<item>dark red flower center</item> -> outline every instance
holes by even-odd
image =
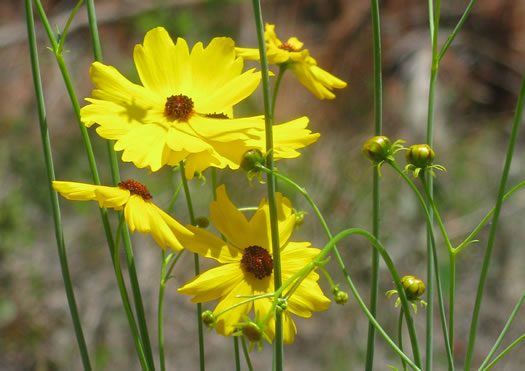
[[[118,185],[121,189],[125,189],[130,191],[131,194],[139,195],[140,196],[146,201],[150,200],[153,198],[152,197],[147,188],[147,187],[140,183],[130,179],[125,181],[121,181]]]
[[[246,271],[254,274],[256,278],[261,279],[272,274],[273,268],[273,260],[268,251],[263,248],[259,246],[250,246],[244,250],[243,256],[241,260],[241,263]]]
[[[191,98],[181,94],[177,95],[173,95],[167,98],[165,105],[164,115],[170,120],[187,121],[191,116],[193,112],[194,104]]]
[[[219,113],[213,112],[215,113],[205,114],[205,117],[219,119],[229,119],[229,117],[224,113]]]
[[[298,51],[289,43],[283,43],[278,47],[281,49],[286,50],[292,52]]]

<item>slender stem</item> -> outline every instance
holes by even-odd
[[[204,339],[203,333],[202,314],[202,304],[198,303],[196,306],[197,310],[198,340],[199,338],[199,350],[200,370],[205,371]],[[185,167],[183,161],[180,162],[181,178],[186,198],[187,207],[190,219],[190,223],[195,226],[196,224],[195,217],[191,195],[189,189],[188,182],[185,175]],[[198,254],[194,253],[194,270],[196,277],[200,272],[199,258]]]
[[[450,345],[453,349],[454,342],[455,322],[455,304],[456,282],[456,253],[453,251],[449,251],[449,322],[448,327],[449,333]]]
[[[464,248],[471,243],[473,239],[477,234],[485,225],[490,219],[494,213],[495,209],[494,207],[483,219],[473,231],[462,243],[458,245],[455,249],[456,255]],[[518,189],[525,185],[525,180],[514,187],[508,192],[507,192],[503,198],[503,202],[514,193]]]
[[[423,185],[423,189],[427,198],[428,204],[430,207],[429,214],[431,209],[433,212],[432,216],[435,217],[445,242],[449,251],[453,251],[454,249],[447,234],[446,229],[442,220],[435,204],[431,196],[429,189],[429,184],[426,178],[426,171],[420,178]]]
[[[409,305],[404,290],[401,285],[400,278],[388,254],[377,239],[373,235],[366,231],[358,228],[350,228],[339,233],[330,240],[325,246],[315,261],[322,261],[328,252],[341,240],[347,236],[357,234],[366,237],[379,252],[386,264],[392,276],[400,297],[403,310],[409,310]],[[344,275],[348,285],[362,310],[375,327],[378,332],[396,353],[405,360],[409,366],[416,370],[420,370],[420,363],[417,341],[413,327],[412,317],[409,315],[405,317],[407,321],[407,325],[411,339],[414,355],[414,362],[408,358],[383,329],[371,313],[359,294],[346,270],[342,269]]]
[[[379,0],[371,0],[371,14],[372,20],[373,42],[374,94],[374,135],[381,135],[382,131],[382,79],[381,56],[381,42],[380,25]],[[370,311],[375,318],[377,312],[377,304],[379,285],[379,255],[375,249],[372,252],[371,262],[370,303]],[[372,224],[372,231],[374,236],[379,239],[380,223],[380,196],[379,177],[377,171],[373,170],[373,175]],[[375,348],[375,328],[371,322],[368,324],[367,346],[365,370],[370,371],[373,369],[374,354]]]
[[[161,277],[159,290],[158,303],[157,309],[158,309],[157,317],[158,323],[158,345],[159,349],[160,371],[166,371],[165,363],[164,344],[163,321],[163,308],[164,296],[166,284],[166,268],[174,254],[169,254],[166,258],[166,252],[162,249],[162,256]]]
[[[93,54],[96,61],[102,62],[102,52],[97,25],[95,8],[93,0],[86,0],[86,4],[88,17],[90,34],[92,45]]]
[[[488,365],[482,370],[488,370],[494,366],[499,360],[522,341],[525,340],[525,334],[523,335],[522,335],[512,343],[503,351]]]
[[[91,370],[91,365],[78,310],[71,279],[65,246],[59,205],[57,193],[53,189],[51,185],[55,177],[54,167],[48,129],[43,92],[41,81],[34,23],[34,18],[31,0],[25,0],[24,3],[30,55],[33,81],[35,92],[41,137],[42,143],[48,183],[48,190],[51,202],[57,247],[61,270],[63,280],[70,313],[73,323],[75,334],[81,357],[84,370]]]
[[[92,45],[93,54],[96,61],[102,62],[102,53],[97,24],[96,17],[95,9],[94,0],[86,0],[90,34]],[[120,177],[118,164],[118,160],[116,154],[114,150],[114,140],[105,140],[108,154],[112,177],[113,185],[116,186],[120,181]]]
[[[149,368],[154,371],[155,367],[149,336],[142,298],[133,255],[129,231],[125,225],[121,231],[128,263],[130,280],[133,294],[138,322],[142,341]],[[102,54],[100,41],[98,33],[98,29],[94,4],[93,0],[86,1],[90,33],[94,58],[101,63],[102,59]],[[114,144],[113,141],[107,140],[106,144],[111,171],[113,185],[116,186],[120,181],[120,177],[117,157],[113,148]],[[123,211],[119,211],[119,217],[123,218]]]
[[[401,310],[400,309],[398,321],[398,326],[397,330],[398,334],[398,342],[400,350],[404,351],[403,350],[403,342],[402,331],[403,325],[402,327],[403,321],[403,311]],[[403,358],[401,358],[402,365],[404,370],[406,371],[406,364]]]
[[[365,303],[363,302],[353,284],[347,272],[341,257],[335,245],[339,239],[345,237],[343,236],[328,245],[331,250],[332,248],[342,271],[345,276],[350,287],[353,293],[357,298],[363,310],[375,327],[387,341],[391,346],[394,345],[394,350],[397,348],[375,319],[368,309]],[[259,168],[263,171],[267,173],[271,172],[276,177],[282,180],[293,187],[303,195],[312,208],[319,219],[327,235],[331,241],[335,240],[332,235],[324,218],[316,205],[308,194],[306,190],[290,179],[279,173],[273,172],[267,168],[259,165]],[[316,260],[321,261],[324,256],[326,255],[327,251],[323,255],[323,252]],[[374,241],[378,241],[371,235],[374,239]]]
[[[58,51],[61,53],[63,51],[63,47],[66,36],[70,25],[73,19],[83,2],[83,0],[79,0],[76,5],[72,11],[69,17],[63,30],[59,36],[60,36],[58,46]]]
[[[63,56],[55,38],[44,10],[39,0],[34,0],[44,27],[52,45],[52,48],[67,89],[74,111],[84,143],[94,184],[100,185],[100,180],[89,136],[85,127],[81,121],[80,116],[80,108]],[[139,326],[141,332],[144,351],[148,360],[148,365],[151,370],[154,370],[154,364],[147,334],[147,330],[139,287],[132,255],[129,234],[128,228],[123,228],[123,239],[128,260],[130,279],[134,296]],[[106,208],[101,208],[100,210],[106,237],[111,254],[115,247],[113,242],[112,235]],[[121,295],[124,302],[125,297]],[[140,357],[140,350],[137,350]],[[133,327],[134,323],[129,325]]]
[[[272,117],[274,117],[275,111],[276,102],[282,78],[287,69],[287,65],[282,63],[279,67],[279,72],[277,77],[275,81],[273,92],[271,109]]]
[[[240,371],[241,370],[240,359],[239,340],[238,336],[234,336],[233,339],[234,351],[235,369],[236,371]]]
[[[124,221],[125,219],[122,214],[119,219],[119,223],[117,233],[117,238],[112,250],[112,259],[114,270],[122,300],[124,309],[129,323],[132,336],[137,352],[143,370],[150,370],[143,348],[139,331],[135,320],[130,302],[121,268],[119,254],[120,238],[122,230],[126,228]]]
[[[272,128],[274,119],[273,118],[272,107],[270,99],[270,91],[268,65],[264,34],[264,28],[260,0],[252,0],[259,50],[262,78],[262,85],[265,119],[266,149],[266,166],[270,169],[274,169],[273,150],[273,132]],[[282,285],[279,233],[278,230],[276,200],[275,201],[276,182],[275,178],[271,173],[267,173],[267,180],[266,178],[270,219],[273,265],[274,263],[274,285],[276,290]],[[275,315],[274,359],[275,371],[282,371],[284,363],[283,334],[283,325],[282,312],[278,311]]]
[[[480,367],[480,370],[482,370],[490,360],[496,351],[511,325],[513,321],[519,310],[522,303],[525,298],[525,292],[523,292],[515,307],[507,321],[502,331],[490,352],[489,352],[484,361]]]
[[[458,32],[463,25],[470,13],[474,5],[476,0],[471,0],[465,10],[463,14],[458,23],[451,34],[449,36],[447,40],[442,47],[439,53],[439,61],[442,61],[441,60],[448,49],[455,38]]]
[[[248,347],[247,346],[244,337],[241,337],[241,339],[242,347],[246,362],[249,371],[253,371],[253,367],[250,359]]]
[[[237,371],[240,371],[240,359],[239,342],[238,337],[234,336],[233,339],[234,352],[234,356],[236,368]],[[211,181],[213,200],[215,201],[217,197],[216,193],[217,183],[217,179],[216,168],[212,166],[211,170],[212,176],[212,183]],[[224,236],[221,233],[221,239],[226,240]]]
[[[144,308],[135,262],[132,248],[130,235],[127,226],[122,229],[122,234],[124,249],[127,261],[129,278],[135,306],[136,315],[144,351],[148,365],[150,370],[155,370],[155,365],[153,360],[153,356]],[[122,215],[122,212],[118,213]]]
[[[520,90],[510,139],[507,151],[504,168],[502,174],[496,203],[489,236],[487,247],[484,258],[477,291],[476,299],[473,312],[464,369],[469,370],[471,365],[473,352],[475,343],[479,316],[488,270],[491,260],[492,251],[494,246],[495,237],[498,225],[500,213],[513,155],[519,127],[522,116],[523,108],[525,100],[525,74],[524,74]]]
[[[435,91],[439,63],[437,59],[437,47],[439,30],[440,8],[440,0],[435,0],[435,8],[432,0],[428,0],[429,20],[429,25],[431,34],[432,52],[432,62],[430,76],[428,101],[427,122],[427,136],[426,141],[429,146],[433,146],[433,125],[434,113]],[[433,246],[430,235],[433,227],[433,219],[432,210],[429,212],[430,222],[427,226],[427,300],[426,325],[426,370],[432,370],[433,352],[433,321],[434,299],[434,260]],[[426,174],[428,180],[424,186],[427,196],[427,208],[433,200],[433,180],[430,174]],[[424,179],[425,175],[424,173],[421,178]]]
[[[437,255],[435,238],[434,233],[432,228],[427,228],[430,233],[431,247],[431,252],[434,264],[433,269],[435,275],[438,300],[440,312],[440,317],[446,352],[447,354],[448,368],[454,370],[452,349],[450,346],[443,298],[438,259]],[[409,178],[394,162],[390,161],[388,162],[394,169],[407,183],[416,195],[425,214],[427,222],[427,227],[432,225],[432,219],[424,199],[413,182]]]

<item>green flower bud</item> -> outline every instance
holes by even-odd
[[[250,322],[244,323],[241,330],[243,335],[247,338],[246,339],[253,343],[256,343],[261,341],[264,333],[260,326],[256,323],[251,321]]]
[[[338,290],[334,295],[334,299],[337,304],[344,305],[348,300],[348,295],[346,292]]]
[[[386,160],[392,153],[393,148],[391,142],[389,138],[385,136],[375,136],[371,138],[363,145],[362,150],[365,156],[375,163],[379,163]]]
[[[425,292],[425,286],[424,282],[420,279],[414,276],[408,275],[401,278],[401,283],[405,291],[408,300],[415,300]]]
[[[215,326],[215,317],[213,313],[209,310],[205,311],[204,311],[201,316],[203,322],[207,327],[212,328]]]
[[[429,145],[425,144],[421,144],[417,145],[413,145],[409,147],[406,153],[406,159],[409,164],[414,165],[415,168],[419,168],[423,169],[429,166],[431,166],[435,156],[434,152]]]
[[[285,312],[288,308],[288,304],[286,299],[280,298],[277,299],[276,311],[279,313]]]
[[[243,157],[240,164],[241,168],[247,172],[258,172],[257,164],[261,164],[264,165],[264,157],[260,150],[256,149],[251,149],[244,153]]]
[[[204,217],[205,216],[200,216],[195,219],[195,223],[197,227],[202,228],[206,228],[209,226],[209,222],[208,218]]]
[[[301,211],[297,211],[299,212],[295,212],[295,227],[297,227],[301,226],[304,222],[305,217],[306,213],[307,212]]]

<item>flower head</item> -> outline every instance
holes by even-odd
[[[258,148],[264,151],[264,117],[233,118],[233,106],[249,96],[260,83],[260,73],[252,69],[242,73],[244,60],[235,55],[233,39],[223,37],[215,38],[205,47],[199,42],[190,50],[185,40],[180,38],[174,43],[164,28],[159,27],[147,32],[143,44],[135,46],[134,59],[141,85],[130,82],[113,67],[96,62],[91,66],[90,75],[95,88],[91,98],[86,98],[89,104],[81,109],[81,118],[87,127],[97,124],[97,134],[106,139],[115,140],[115,150],[123,152],[121,160],[134,163],[139,168],[149,168],[155,172],[165,165],[175,165],[186,159],[186,177],[191,179],[196,171],[201,172],[209,166],[238,168],[243,154],[249,149]],[[289,134],[290,126],[286,123],[277,126],[286,136],[275,143],[275,154],[281,158],[299,155],[295,150],[315,141],[318,136],[305,129],[309,119],[305,117],[290,122],[294,134]]]
[[[303,43],[295,37],[291,37],[284,43],[278,38],[275,32],[275,25],[266,24],[265,31],[265,38],[268,60],[270,64],[282,65],[286,64],[295,74],[300,83],[307,87],[318,99],[334,99],[335,97],[331,90],[338,87],[338,89],[346,87],[347,83],[341,80],[319,67],[315,59],[310,56],[308,49],[302,49]],[[259,50],[254,48],[236,48],[237,55],[249,60],[259,60]]]
[[[180,293],[194,296],[192,302],[199,303],[220,299],[215,309],[217,333],[227,336],[234,332],[238,323],[254,308],[255,318],[262,319],[272,310],[272,298],[266,297],[250,301],[246,298],[274,292],[273,261],[270,231],[270,223],[268,203],[263,199],[253,217],[249,220],[236,208],[228,198],[224,185],[217,188],[217,201],[211,202],[210,213],[211,219],[221,234],[226,237],[228,243],[207,231],[187,226],[195,234],[193,238],[183,238],[182,244],[189,250],[217,261],[222,264],[199,275],[178,289]],[[310,242],[290,242],[289,238],[294,228],[296,220],[289,200],[276,193],[278,213],[279,237],[281,254],[282,278],[284,282],[309,263],[319,254],[320,250],[310,247]],[[289,312],[308,319],[313,311],[320,311],[328,308],[330,301],[323,293],[318,284],[319,275],[315,272],[311,272],[287,300],[287,311],[283,312],[284,342],[288,344],[293,342],[297,330]],[[272,315],[266,324],[265,333],[271,340],[274,336],[275,321]],[[241,301],[245,303],[225,311]]]
[[[191,237],[194,234],[151,202],[152,197],[148,190],[144,185],[132,180],[127,180],[119,183],[119,187],[113,187],[62,181],[52,181],[53,188],[62,195],[65,199],[82,201],[93,200],[98,201],[100,207],[111,208],[118,210],[124,210],[124,217],[132,233],[137,229],[137,231],[151,234],[158,245],[164,249],[169,247],[175,250],[180,250],[183,248],[179,240],[181,236]]]

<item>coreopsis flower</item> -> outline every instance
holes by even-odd
[[[253,217],[249,220],[235,207],[228,197],[224,185],[217,188],[217,200],[210,205],[210,217],[218,231],[226,238],[227,242],[207,231],[187,226],[195,235],[191,238],[182,237],[181,241],[185,248],[198,254],[218,261],[221,265],[211,269],[197,276],[178,290],[182,294],[193,296],[192,302],[199,303],[220,299],[214,311],[216,332],[226,336],[231,335],[236,329],[235,325],[240,323],[253,307],[257,320],[263,319],[272,308],[272,298],[267,297],[248,302],[224,311],[249,297],[274,292],[273,262],[272,253],[269,209],[267,201],[262,200]],[[291,242],[289,239],[296,222],[290,201],[277,192],[276,197],[277,203],[282,276],[284,282],[313,260],[320,253],[319,249],[310,247],[310,242]],[[318,284],[319,275],[315,272],[311,272],[287,300],[287,310],[283,312],[284,343],[291,344],[297,331],[290,313],[307,318],[311,317],[311,312],[324,310],[328,308],[330,301],[323,293]],[[273,314],[263,327],[268,339],[274,339],[275,321]]]
[[[92,200],[98,201],[100,207],[111,208],[124,211],[124,217],[132,233],[136,230],[138,231],[151,234],[154,239],[161,248],[165,249],[169,247],[175,250],[181,250],[183,247],[179,241],[180,236],[192,237],[193,233],[179,223],[169,215],[163,211],[152,202],[152,197],[147,188],[142,184],[132,180],[127,180],[119,183],[118,187],[102,186],[83,183],[60,181],[53,181],[52,186],[58,192],[66,199],[83,201]]]
[[[252,69],[243,73],[243,59],[236,56],[233,39],[222,37],[214,38],[206,48],[199,42],[190,51],[185,39],[178,38],[175,44],[165,29],[158,27],[146,33],[143,45],[135,45],[134,60],[142,85],[132,83],[113,67],[95,61],[89,70],[94,87],[92,98],[85,99],[91,103],[81,109],[81,118],[87,127],[97,124],[97,134],[106,139],[115,140],[115,150],[122,151],[122,161],[133,162],[135,166],[156,171],[165,165],[176,165],[186,159],[186,176],[189,180],[197,170],[201,172],[209,166],[238,168],[243,153],[250,148],[258,148],[264,151],[264,116],[233,119],[233,106],[249,96],[260,83],[260,73]],[[305,129],[309,119],[304,117],[287,124],[276,125],[276,130],[284,134],[284,138],[276,138],[274,154],[283,153],[281,158],[298,154],[295,150],[315,141],[318,136]]]
[[[275,25],[270,24],[266,24],[265,29],[265,42],[266,44],[268,63],[278,65],[285,65],[294,72],[299,82],[307,88],[319,99],[335,99],[335,94],[331,91],[335,88],[340,89],[346,87],[347,83],[324,70],[318,66],[316,61],[310,54],[308,49],[302,49],[304,44],[300,40],[295,37],[291,37],[286,42],[282,42],[277,36],[275,32]],[[236,48],[237,55],[249,60],[260,60],[259,49],[255,48]]]

